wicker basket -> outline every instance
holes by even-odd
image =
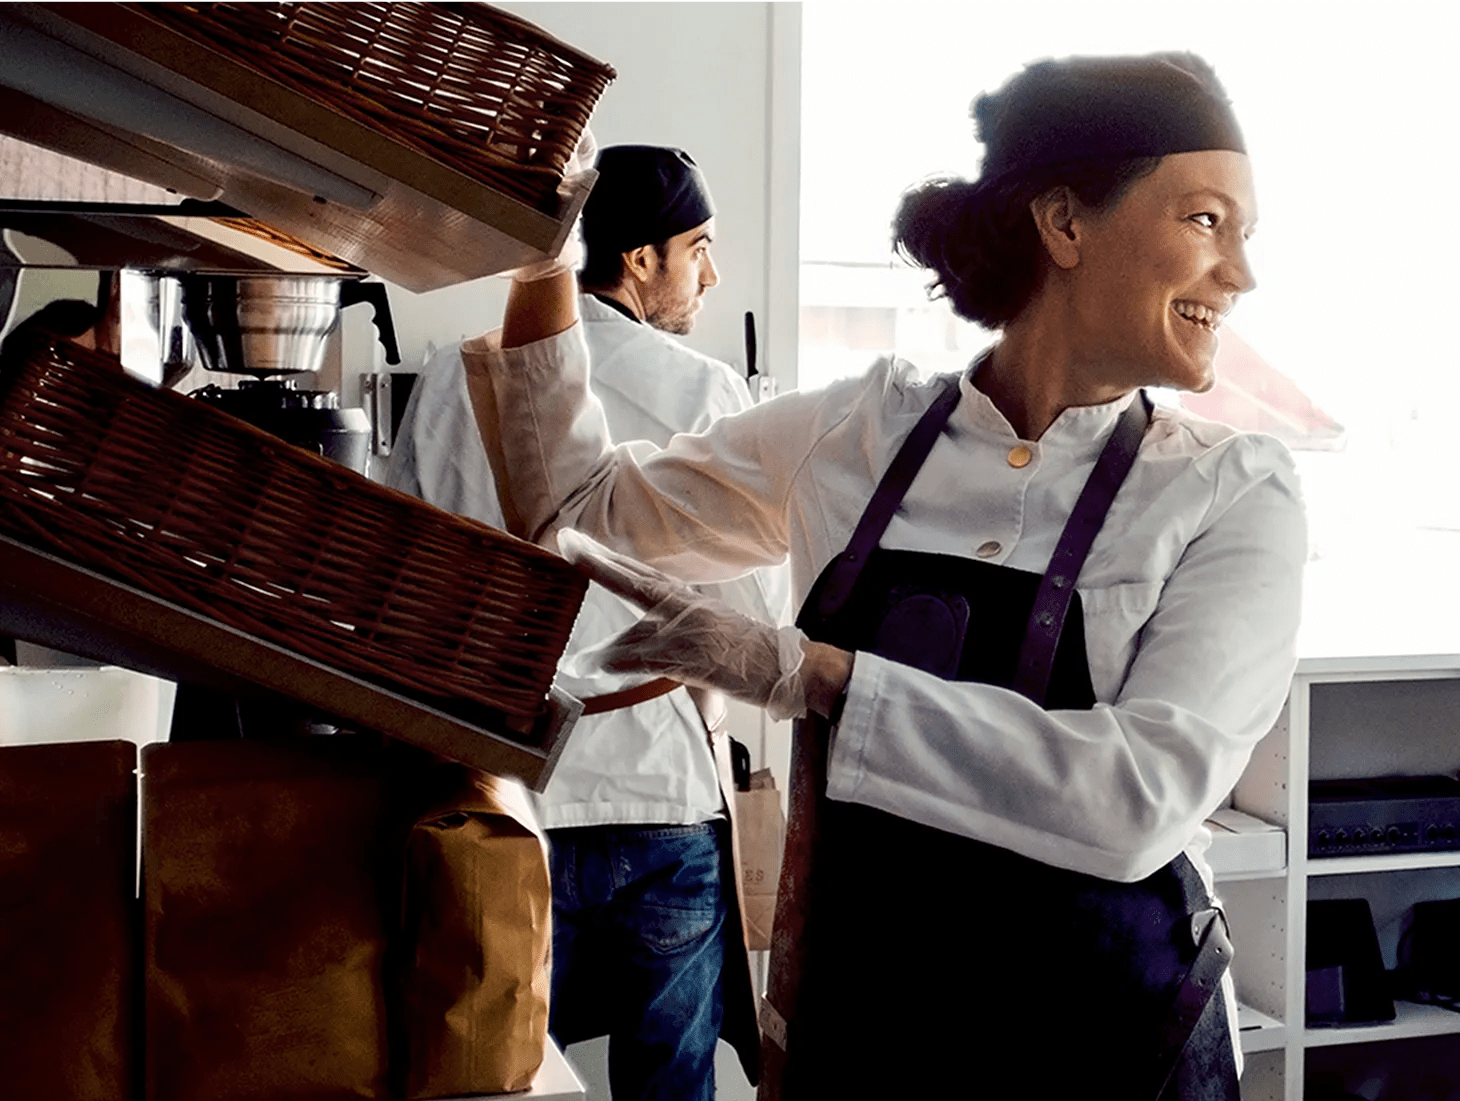
[[[152,388],[124,374],[115,359],[63,342],[38,342],[7,365],[12,375],[0,380],[0,532],[308,657],[522,739],[547,709],[546,697],[587,586],[582,574],[555,555],[484,525],[441,511],[282,441],[192,398]]]
[[[133,3],[126,6],[314,100],[525,203],[550,212],[556,205],[556,188],[595,103],[615,75],[612,68],[577,51],[523,20],[480,3],[264,3]]]
[[[208,220],[214,224],[260,240],[330,269],[355,275],[359,270],[347,262],[328,252],[256,219],[247,217],[215,217]]]

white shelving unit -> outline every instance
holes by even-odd
[[[1308,1028],[1305,1022],[1306,911],[1309,899],[1362,897],[1369,901],[1387,969],[1394,967],[1397,942],[1412,904],[1422,899],[1460,897],[1460,852],[1325,858],[1307,856],[1309,780],[1454,773],[1460,770],[1460,654],[1396,657],[1311,659],[1300,661],[1283,714],[1258,749],[1232,797],[1235,808],[1284,827],[1288,840],[1287,867],[1263,874],[1219,878],[1218,891],[1227,907],[1238,955],[1233,970],[1242,1011],[1242,1044],[1246,1059],[1243,1083],[1245,1101],[1302,1101],[1313,1053],[1328,1049],[1361,1072],[1366,1060],[1383,1057],[1377,1044],[1425,1037],[1460,1036],[1460,1013],[1400,1001],[1395,1022],[1377,1026]]]

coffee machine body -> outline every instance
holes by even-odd
[[[372,305],[377,333],[389,364],[400,362],[385,284],[355,278],[320,275],[211,275],[123,270],[120,281],[122,360],[129,369],[186,392],[287,441],[367,474],[373,429],[367,415],[359,408],[341,408],[337,392],[314,385],[324,365],[329,339],[338,330],[341,311],[358,303]]]

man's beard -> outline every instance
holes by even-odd
[[[692,305],[675,308],[663,307],[646,312],[645,321],[656,330],[675,335],[687,335],[692,331],[695,318],[693,309]]]
[[[673,298],[666,294],[652,292],[644,298],[645,322],[657,330],[674,335],[686,335],[693,330],[699,296],[695,296],[686,301]]]

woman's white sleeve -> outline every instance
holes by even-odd
[[[1137,881],[1176,857],[1237,781],[1257,741],[1268,732],[1283,704],[1294,662],[1307,529],[1292,467],[1279,463],[1248,487],[1187,546],[1138,638],[1138,649],[1116,699],[1087,710],[1043,710],[1015,692],[986,685],[948,682],[872,655],[859,653],[831,753],[828,790],[831,797],[872,806],[935,827],[1005,847],[1050,864],[1120,881]]]
[[[691,582],[724,580],[784,559],[787,547],[787,502],[791,478],[805,458],[807,432],[786,431],[778,418],[800,415],[784,403],[779,413],[760,407],[718,421],[703,435],[675,437],[668,448],[654,451],[641,443],[613,446],[601,405],[588,386],[588,353],[579,324],[556,336],[519,348],[503,350],[496,332],[466,343],[462,349],[473,407],[498,486],[509,530],[535,541],[556,526],[573,526],[614,548]]]

